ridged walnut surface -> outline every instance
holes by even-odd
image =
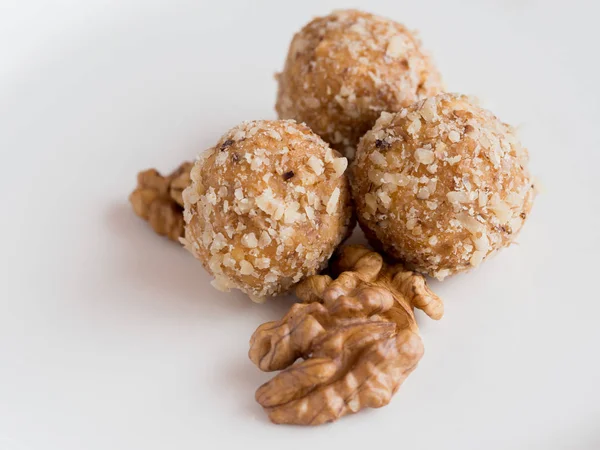
[[[404,269],[402,265],[386,265],[379,254],[360,246],[347,246],[342,250],[339,260],[334,265],[334,273],[340,274],[335,280],[325,275],[316,275],[308,278],[297,286],[297,295],[304,303],[295,304],[280,321],[265,323],[259,327],[251,338],[249,357],[263,371],[283,370],[256,391],[256,399],[265,409],[274,423],[312,425],[326,423],[368,407],[377,408],[386,405],[408,375],[413,371],[423,354],[423,347],[413,312],[414,307],[421,309],[434,319],[440,319],[443,313],[443,305],[440,299],[428,289],[422,276]]]
[[[174,172],[164,177],[156,169],[149,169],[139,173],[137,179],[137,187],[130,195],[129,200],[136,214],[148,222],[157,234],[166,236],[172,240],[177,241],[184,235],[183,205],[182,192],[190,182],[190,171],[193,163],[184,162]]]

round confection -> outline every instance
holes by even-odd
[[[388,19],[354,10],[342,10],[312,21],[295,35],[291,43],[283,72],[277,75],[279,85],[276,108],[280,118],[297,120],[305,123],[334,147],[351,159],[360,137],[370,129],[382,111],[396,112],[420,99],[441,92],[442,86],[439,74],[415,35],[401,24]]]
[[[534,185],[527,168],[528,154],[515,136],[513,129],[496,118],[492,113],[477,106],[464,95],[442,94],[419,102],[394,114],[383,113],[372,130],[361,140],[351,174],[351,181],[360,225],[372,243],[394,257],[405,261],[415,269],[440,279],[478,265],[491,254],[514,241],[530,211],[534,197]]]
[[[316,273],[325,267],[330,256],[351,230],[353,216],[349,183],[345,171],[349,162],[307,127],[290,120],[269,121],[263,120],[245,122],[226,133],[215,146],[201,154],[191,170],[191,184],[184,192],[185,245],[203,264],[214,277],[213,285],[221,290],[240,289],[256,301],[285,292],[305,277]]]

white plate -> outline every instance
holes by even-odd
[[[432,51],[450,89],[476,95],[505,121],[518,125],[531,154],[531,168],[546,186],[517,244],[472,272],[433,286],[446,302],[446,316],[438,323],[419,315],[427,353],[389,406],[345,418],[334,424],[313,429],[271,425],[254,399],[254,390],[270,376],[259,372],[247,359],[248,339],[259,323],[282,316],[290,301],[256,305],[240,294],[216,293],[198,262],[176,245],[158,237],[132,213],[127,201],[138,170],[151,166],[167,171],[214,143],[223,132],[243,119],[274,118],[275,72],[281,68],[291,35],[313,16],[348,5],[342,1],[301,2],[117,1],[1,1],[0,5],[0,131],[2,216],[0,222],[0,450],[206,449],[221,448],[301,449],[334,448],[478,449],[600,449],[600,397],[598,260],[600,133],[597,3],[537,1],[365,2],[362,7],[419,28],[426,47]]]

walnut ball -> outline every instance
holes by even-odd
[[[359,139],[370,129],[383,111],[396,112],[420,99],[441,92],[442,86],[439,74],[415,35],[401,24],[388,19],[354,10],[342,10],[312,21],[296,34],[292,40],[283,72],[277,75],[279,85],[276,108],[280,118],[294,119],[307,125],[335,148],[352,158]]]
[[[346,175],[347,161],[307,127],[290,120],[270,121],[264,120],[245,122],[226,133],[214,147],[201,154],[191,171],[191,184],[184,192],[185,245],[215,278],[212,284],[220,290],[240,289],[256,301],[285,292],[296,283],[324,268],[332,253],[348,234],[353,225],[351,197],[349,183]]]
[[[383,113],[372,130],[361,140],[351,174],[352,187],[360,224],[373,245],[406,262],[415,269],[440,279],[480,264],[485,258],[514,241],[530,211],[534,197],[534,185],[527,169],[528,153],[515,136],[513,129],[496,118],[492,113],[475,105],[464,95],[442,94],[419,102],[394,114]]]

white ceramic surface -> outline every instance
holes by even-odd
[[[598,292],[600,135],[598,2],[590,1],[299,1],[103,0],[0,0],[0,197],[0,450],[133,450],[249,448],[272,449],[369,448],[487,450],[600,449],[600,296]],[[433,285],[446,302],[446,317],[436,323],[419,314],[426,355],[387,408],[359,413],[328,426],[306,428],[271,425],[254,399],[254,390],[270,376],[259,372],[246,357],[249,337],[258,324],[281,316],[291,301],[255,305],[242,295],[215,292],[198,262],[176,245],[155,236],[126,203],[138,170],[152,166],[167,171],[214,143],[225,130],[244,119],[274,118],[275,72],[281,68],[291,35],[313,16],[350,5],[388,16],[420,30],[426,47],[432,51],[450,90],[476,95],[503,120],[518,126],[531,154],[531,167],[545,187],[517,244],[472,272]]]

